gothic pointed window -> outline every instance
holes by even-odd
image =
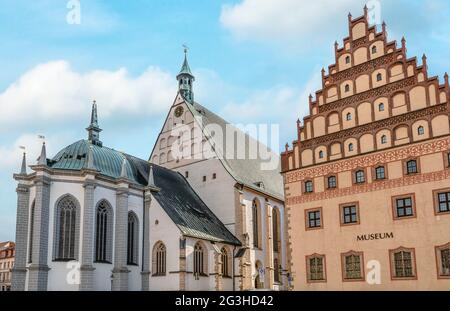
[[[127,242],[127,265],[137,265],[138,263],[139,235],[138,218],[134,212],[128,212],[128,219]]]
[[[56,209],[56,234],[55,239],[56,243],[55,248],[55,260],[61,260],[65,261],[74,260],[77,258],[78,240],[78,226],[79,212],[78,205],[73,197],[68,195],[58,201]]]
[[[252,203],[252,211],[253,231],[253,246],[256,248],[260,247],[259,246],[259,208],[256,199],[254,199]]]
[[[207,256],[205,256],[205,251],[201,243],[197,242],[194,247],[194,258],[193,262],[194,266],[193,269],[194,275],[195,277],[202,276],[206,276],[207,266]]]
[[[155,276],[164,276],[166,275],[167,255],[166,251],[166,247],[163,242],[159,241],[160,242],[157,242],[153,248],[152,259],[152,275]]]
[[[230,277],[229,257],[226,247],[223,247],[221,250],[221,254],[222,268],[221,270],[223,278],[224,277]]]
[[[279,213],[276,207],[274,207],[272,211],[272,220],[273,240],[273,251],[276,253],[280,252],[279,251],[280,237],[280,220]]]
[[[109,203],[103,200],[97,205],[96,214],[96,219],[95,242],[95,261],[102,263],[112,263],[112,254],[113,224],[113,220],[112,209]]]

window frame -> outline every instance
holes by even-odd
[[[303,190],[303,194],[310,194],[314,193],[314,180],[312,179],[305,179],[302,184]],[[311,183],[311,191],[306,191],[308,190],[307,188],[307,184],[310,183]]]
[[[343,227],[353,226],[360,225],[360,215],[359,202],[357,201],[355,202],[344,203],[339,205],[340,225]],[[356,209],[356,214],[357,220],[356,222],[346,223],[345,222],[345,216],[344,209],[349,207],[355,207]]]
[[[406,176],[412,176],[418,174],[420,174],[421,171],[420,166],[420,159],[419,157],[415,158],[416,157],[410,157],[412,158],[408,158],[403,161],[403,174]],[[416,163],[416,172],[414,173],[409,173],[408,170],[408,163],[412,161],[415,161]]]
[[[415,252],[415,248],[410,248],[400,247],[396,249],[390,249],[389,252],[390,271],[391,281],[416,280],[418,279],[417,272],[417,265]],[[411,267],[413,272],[413,276],[403,277],[397,277],[395,274],[395,253],[399,253],[397,252],[410,252],[411,254],[411,261],[412,259]]]
[[[352,171],[352,177],[353,185],[363,185],[367,183],[367,170],[364,168],[357,168]],[[361,172],[363,173],[364,181],[362,182],[358,182],[357,173],[358,173]]]
[[[110,203],[107,200],[103,199],[96,204],[95,213],[95,221],[94,244],[94,263],[101,263],[112,264],[113,258],[112,254],[113,254],[114,219],[113,209]],[[106,230],[105,234],[104,249],[105,254],[104,255],[105,259],[99,259],[98,248],[100,247],[97,245],[98,241],[98,223],[99,209],[103,203],[104,204],[106,219],[107,221],[105,230]]]
[[[326,182],[326,190],[334,190],[338,189],[338,176],[335,174],[332,174],[325,176]],[[334,178],[335,182],[334,180],[335,185],[334,187],[330,187],[329,179],[331,178]]]
[[[433,190],[433,204],[434,212],[435,216],[450,215],[450,210],[444,212],[440,212],[439,209],[440,202],[439,201],[439,194],[442,193],[450,193],[450,188],[441,188],[443,189],[439,189]],[[448,196],[447,194],[447,198],[448,200]]]
[[[315,254],[305,256],[306,266],[306,279],[307,283],[327,283],[326,255],[324,254],[319,254],[315,253]],[[311,279],[310,268],[310,259],[314,259],[312,258],[321,258],[322,260],[323,274],[323,279],[321,280],[313,280]]]
[[[139,266],[140,261],[139,259],[140,239],[139,235],[140,229],[139,219],[137,215],[134,211],[130,210],[127,214],[127,241],[126,248],[127,246],[126,263],[129,266]],[[131,229],[133,230],[132,236],[130,238],[130,218],[133,218],[134,225]],[[133,244],[131,248],[129,244],[132,239]]]
[[[80,259],[79,258],[79,253],[80,231],[80,215],[81,209],[79,201],[71,194],[65,194],[60,197],[55,203],[54,208],[54,221],[53,252],[53,262],[66,262]],[[74,258],[62,258],[59,250],[60,236],[60,204],[63,204],[65,200],[71,201],[75,208],[75,225],[74,234]]]
[[[402,195],[392,196],[391,200],[393,220],[398,220],[413,219],[417,218],[416,205],[416,200],[414,192],[409,194],[406,194]],[[413,215],[405,216],[398,216],[397,210],[397,200],[403,200],[408,198],[412,199],[411,200]]]
[[[450,249],[450,241],[449,243],[435,247],[436,264],[437,272],[437,278],[440,279],[450,279],[450,274],[448,275],[446,275],[442,274],[442,262],[441,251],[443,250]]]
[[[305,222],[305,230],[307,231],[320,230],[324,228],[323,210],[322,206],[317,208],[306,209],[304,212]],[[320,226],[310,227],[310,224],[309,213],[313,213],[311,212],[319,212],[320,214]],[[317,218],[315,218],[314,221],[317,222]]]
[[[353,251],[350,251],[345,253],[341,253],[341,263],[342,281],[345,282],[365,282],[366,277],[365,276],[365,268],[364,253],[362,252],[358,252],[351,250]],[[359,278],[347,278],[346,275],[346,265],[345,258],[349,256],[358,256],[360,259],[360,271],[361,277]]]
[[[388,172],[387,165],[383,164],[376,164],[378,165],[374,165],[372,169],[372,180],[375,182],[385,181],[388,180]],[[377,170],[381,168],[385,169],[384,170],[384,178],[378,178]]]
[[[152,251],[152,277],[162,277],[167,275],[167,248],[165,244],[165,243],[160,240],[154,244]],[[162,261],[162,269],[159,269],[159,267],[158,263],[161,263],[161,259]],[[161,247],[163,247],[163,251],[159,251]],[[162,257],[158,255],[162,253]],[[163,270],[164,271],[159,271],[159,270]]]

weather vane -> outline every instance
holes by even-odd
[[[185,44],[182,45],[182,47],[184,48],[184,52],[186,55],[189,49],[187,45]]]

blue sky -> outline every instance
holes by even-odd
[[[0,241],[14,239],[16,196],[12,175],[20,165],[20,144],[27,147],[29,164],[34,162],[40,147],[38,133],[46,136],[49,156],[53,156],[58,150],[74,141],[85,137],[91,101],[96,98],[99,106],[101,137],[106,145],[147,159],[176,91],[176,76],[182,61],[182,43],[190,46],[189,61],[196,77],[195,99],[233,123],[280,123],[282,144],[295,138],[295,120],[307,114],[307,95],[320,87],[320,70],[333,62],[333,42],[347,36],[347,15],[350,10],[354,17],[361,15],[365,2],[358,0],[318,0],[314,1],[282,0],[160,0],[99,1],[95,0],[81,0],[81,25],[71,25],[66,22],[68,0],[0,0],[0,180]],[[388,26],[389,38],[399,40],[405,34],[409,57],[427,54],[430,74],[441,76],[450,69],[450,10],[445,0],[381,0],[381,13]]]

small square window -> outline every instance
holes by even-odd
[[[217,177],[216,173],[213,173],[212,178],[212,179],[216,179]]]
[[[411,160],[406,163],[407,173],[408,174],[413,174],[418,173],[417,161],[415,160]]]
[[[395,218],[405,218],[414,217],[414,212],[413,199],[410,195],[409,197],[397,198],[395,200],[395,211],[394,209],[395,214]]]
[[[358,222],[358,209],[357,205],[353,204],[354,205],[345,205],[341,207],[342,219],[342,224],[346,225],[353,224],[357,224]]]
[[[328,178],[328,189],[335,189],[337,186],[337,181],[336,176],[331,176],[329,177]]]
[[[439,192],[437,195],[438,204],[436,213],[449,213],[450,211],[450,192]]]
[[[306,181],[305,184],[305,193],[312,193],[313,191],[313,182],[311,181]]]
[[[203,182],[206,182],[207,179],[206,176],[203,176]]]
[[[385,167],[381,166],[379,168],[378,166],[375,170],[376,179],[378,180],[382,180],[386,178],[385,169]]]
[[[355,172],[355,183],[360,184],[365,183],[365,175],[363,170],[360,170]]]
[[[385,105],[382,103],[380,103],[378,109],[379,107],[379,111],[381,112],[385,111]]]
[[[320,228],[322,227],[321,214],[321,210],[315,210],[313,211],[308,211],[307,214],[307,228],[311,229]]]
[[[185,173],[185,178],[188,178],[189,177],[189,173],[187,170]]]

